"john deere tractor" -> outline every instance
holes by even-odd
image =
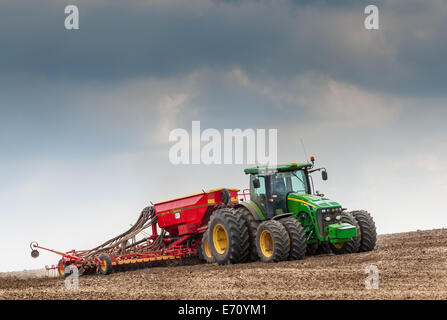
[[[303,259],[306,254],[328,253],[343,254],[370,251],[374,249],[376,242],[376,230],[374,221],[368,212],[362,210],[348,212],[339,203],[329,199],[314,190],[312,173],[321,172],[322,180],[328,180],[326,168],[314,168],[315,159],[311,156],[311,162],[299,164],[295,163],[270,167],[258,167],[245,169],[245,173],[249,175],[250,191],[250,200],[241,202],[232,209],[227,209],[227,215],[211,216],[207,231],[204,236],[208,252],[208,262],[216,261],[220,264],[260,260],[264,262],[274,262]]]

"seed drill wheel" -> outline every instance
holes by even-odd
[[[345,212],[344,211],[341,215],[341,222],[350,223],[348,224],[354,225],[357,229],[357,236],[352,239],[351,241],[336,243],[330,243],[330,246],[333,253],[338,254],[345,254],[354,253],[358,252],[360,244],[360,237],[359,232],[360,234],[360,229],[358,224],[356,220],[351,213]]]
[[[80,268],[79,269],[80,274],[82,269],[82,274],[85,275],[89,275],[94,273],[95,272],[95,268],[93,268],[89,266],[85,266]]]
[[[138,270],[138,265],[135,263],[129,263],[127,266],[129,271],[133,271]]]
[[[244,219],[241,214],[230,208],[219,208],[211,216],[208,227],[209,242],[212,255],[218,264],[222,265],[230,263],[234,264],[247,261],[249,252],[249,239],[247,227]]]
[[[255,261],[259,260],[259,257],[257,252],[256,241],[256,235],[258,227],[261,222],[255,219],[249,210],[245,207],[241,206],[236,209],[236,212],[240,213],[243,217],[245,220],[246,224],[248,228],[249,242],[249,261]]]
[[[81,276],[85,274],[85,273],[84,269],[82,265],[76,265],[76,267],[78,271],[78,276]]]
[[[307,240],[305,232],[303,227],[297,219],[293,217],[288,217],[279,220],[286,229],[288,236],[289,241],[290,249],[288,256],[288,260],[300,260],[304,258],[306,254]]]
[[[118,265],[118,272],[124,272],[128,271],[127,266],[126,264],[120,264],[122,265]]]
[[[210,246],[209,237],[208,231],[207,231],[203,233],[203,234],[201,246],[201,255],[206,262],[207,263],[213,263],[216,261],[215,260],[212,254]]]
[[[67,264],[65,264],[61,261],[63,260],[61,258],[58,263],[58,274],[60,278],[65,278],[67,276],[65,272],[65,267],[66,269]]]
[[[359,226],[360,236],[360,241],[359,252],[363,252],[372,251],[376,244],[377,236],[375,224],[374,220],[368,212],[363,210],[356,211],[352,211],[351,214],[353,215]]]
[[[258,228],[257,233],[256,239],[257,249],[259,257],[262,262],[277,262],[287,260],[290,250],[289,237],[286,229],[281,222],[274,220],[269,220],[261,223]]]
[[[102,254],[99,256],[100,264],[98,267],[98,272],[104,275],[110,274],[112,271],[112,262],[108,254]]]

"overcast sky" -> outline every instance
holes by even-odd
[[[57,263],[59,257],[43,251],[36,261],[30,257],[29,242],[34,239],[42,245],[61,250],[90,248],[126,229],[148,203],[216,187],[246,187],[248,179],[243,173],[244,165],[172,165],[169,161],[169,132],[176,128],[190,129],[192,120],[200,120],[202,128],[278,129],[278,161],[285,162],[306,160],[299,139],[305,142],[307,154],[316,156],[317,164],[328,168],[329,181],[315,180],[318,190],[350,209],[367,209],[374,216],[379,234],[446,227],[447,219],[442,204],[447,192],[446,156],[447,48],[447,4],[444,0],[342,1],[242,0],[238,1],[182,0],[91,0],[87,1],[13,0],[0,3],[0,252],[0,271],[22,270]],[[373,31],[364,29],[364,8],[375,3],[380,9],[380,29]],[[64,7],[76,3],[80,12],[80,30],[64,29]]]

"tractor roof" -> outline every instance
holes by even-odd
[[[289,171],[293,171],[301,169],[307,167],[312,167],[312,163],[291,163],[289,164],[285,164],[273,166],[256,167],[252,168],[248,168],[243,171],[247,174],[257,174],[261,172],[272,170],[275,170],[280,172]]]

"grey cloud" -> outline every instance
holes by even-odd
[[[194,1],[187,7],[177,1],[156,2],[149,4],[138,1],[119,2],[79,1],[81,29],[77,31],[63,30],[63,3],[48,1],[41,2],[25,1],[3,4],[0,13],[0,41],[3,47],[0,53],[0,69],[3,74],[24,73],[35,74],[57,79],[76,78],[80,80],[119,81],[137,76],[155,76],[159,77],[186,74],[201,68],[228,69],[236,66],[255,76],[261,77],[265,74],[283,79],[310,72],[325,74],[337,80],[351,83],[364,88],[410,94],[443,94],[447,80],[447,67],[443,60],[447,52],[444,31],[447,27],[445,3],[434,0],[422,4],[412,1],[378,2],[381,13],[381,31],[364,31],[363,24],[365,2],[347,1],[337,2],[319,1],[315,4],[305,1],[234,1]]]

